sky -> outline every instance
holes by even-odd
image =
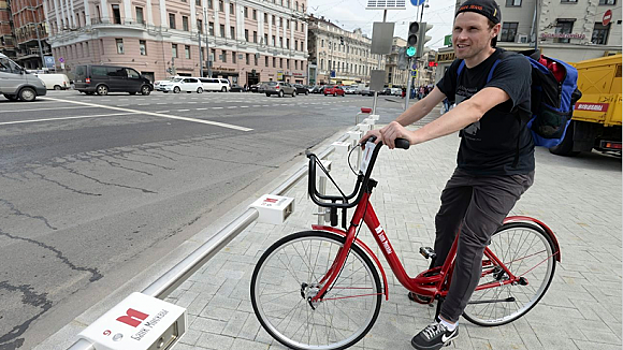
[[[383,18],[383,10],[365,10],[367,0],[308,0],[308,12],[318,17],[324,16],[338,26],[349,31],[359,28],[371,38],[373,22],[381,22]],[[427,0],[429,7],[424,9],[423,21],[434,26],[427,34],[433,38],[425,45],[435,49],[443,47],[445,35],[451,34],[455,0]],[[388,10],[387,22],[395,22],[394,35],[406,39],[409,23],[419,19],[421,7],[416,7],[412,5],[410,0],[406,0],[407,6],[406,10]]]

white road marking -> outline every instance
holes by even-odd
[[[138,104],[138,106],[146,106],[150,104],[147,103],[141,103],[143,104]]]
[[[75,116],[69,117],[51,118],[37,119],[17,121],[4,122],[0,122],[0,126],[6,125],[10,125],[28,123],[42,122],[49,121],[63,120],[74,119],[80,119],[91,118],[104,117],[119,116],[133,114],[135,113],[116,113],[114,114],[91,115],[85,116]]]
[[[199,123],[231,129],[242,131],[251,131],[254,129],[247,128],[226,123],[219,122],[178,116],[163,114],[149,112],[132,109],[128,109],[111,106],[99,105],[91,103],[75,101],[71,101],[46,97],[45,99],[48,100],[63,102],[76,104],[93,107],[109,109],[116,110],[123,112],[138,114],[148,115],[153,116],[164,118],[180,120]]]
[[[219,110],[225,108],[223,107],[214,107],[211,109],[217,110],[218,109]]]
[[[199,111],[203,111],[209,109],[207,108],[198,108],[195,110]]]
[[[182,109],[178,110],[178,112],[187,112],[191,110],[188,109]]]
[[[159,105],[164,105],[168,103],[160,102],[162,103],[156,103]]]
[[[226,108],[230,109],[234,109],[238,107],[236,106],[230,106]]]
[[[244,106],[240,106],[240,108],[247,108],[250,106],[245,105]]]
[[[167,113],[171,111],[169,110],[164,110],[162,111],[157,111],[153,113]]]
[[[0,110],[0,113],[12,113],[31,112],[45,112],[41,109],[26,109],[24,110]],[[54,110],[69,109],[74,109],[81,108],[83,107],[56,107],[58,108],[54,108]]]

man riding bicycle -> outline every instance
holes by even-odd
[[[441,206],[435,218],[436,232],[435,249],[436,255],[431,267],[442,266],[457,234],[460,230],[456,261],[450,287],[437,319],[414,337],[411,342],[414,348],[421,350],[438,350],[458,336],[458,321],[481,277],[483,252],[491,237],[520,197],[533,184],[535,163],[533,138],[521,119],[530,114],[531,67],[529,62],[519,55],[507,53],[496,47],[497,36],[500,32],[501,12],[494,0],[466,0],[455,14],[452,39],[456,59],[430,94],[415,104],[384,128],[368,132],[362,140],[374,136],[392,149],[397,138],[406,138],[412,146],[459,131],[462,138],[458,152],[457,167],[441,194]],[[452,110],[417,130],[409,131],[405,127],[421,119],[446,98],[457,105]],[[419,296],[409,293],[409,298],[413,300]],[[463,61],[464,65],[459,74],[459,67]]]

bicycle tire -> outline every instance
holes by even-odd
[[[331,265],[339,247],[343,246],[345,237],[322,231],[305,231],[289,235],[281,239],[268,248],[259,260],[253,272],[250,287],[252,307],[262,327],[275,339],[288,348],[299,350],[331,350],[346,349],[359,341],[369,332],[379,315],[382,297],[381,284],[377,269],[368,256],[359,246],[353,244],[348,258],[332,289],[327,292],[320,303],[312,309],[307,299],[315,282],[324,275]],[[281,319],[278,325],[274,323],[280,318],[269,314],[282,308],[288,310],[289,304],[296,303]],[[346,315],[346,326],[354,325],[355,329],[351,334],[348,329],[335,328],[333,322],[343,320]],[[307,281],[302,281],[296,278],[297,267],[307,267]],[[352,279],[361,280],[357,272],[361,270],[368,275],[356,285],[352,284]],[[295,259],[309,256],[310,264],[301,264]],[[302,326],[306,326],[301,336],[303,339],[307,334],[307,341],[295,338]],[[303,320],[297,329],[298,322],[290,326],[295,319],[307,316],[307,321]],[[354,290],[369,289],[353,293],[365,293],[346,296],[339,293],[348,293]],[[352,307],[353,302],[363,302],[363,308]],[[267,301],[262,297],[265,292],[273,300]],[[298,256],[288,257],[288,248]],[[317,249],[312,269],[311,259],[315,249]],[[330,326],[318,326],[324,321],[330,321]],[[282,286],[281,292],[269,293]],[[282,322],[290,318],[287,325],[281,326]],[[343,309],[337,303],[349,304]],[[275,294],[280,295],[287,294],[282,297],[272,298]],[[360,265],[356,268],[350,265],[356,263]],[[350,282],[350,287],[341,284]],[[316,340],[318,344],[311,344],[312,340]],[[353,313],[353,318],[349,317],[348,313]],[[282,271],[285,265],[287,272]],[[285,264],[282,257],[289,263]],[[285,283],[292,283],[289,287]],[[342,299],[336,300],[331,297]]]
[[[512,284],[475,291],[464,311],[463,317],[474,324],[487,327],[503,325],[516,320],[528,313],[544,296],[552,282],[556,268],[555,249],[551,238],[542,228],[532,224],[519,222],[505,224],[494,233],[489,247],[515,276],[519,276],[530,273],[527,285],[517,284]],[[498,271],[497,277],[495,272],[482,277],[478,284],[499,281],[505,277],[506,273]],[[518,252],[512,254],[510,246],[515,242],[519,245]],[[526,243],[532,234],[533,237],[526,248]],[[512,312],[510,305],[516,305],[516,310]],[[508,293],[506,299],[502,299],[504,291]],[[516,232],[508,238],[503,237],[512,232]],[[537,252],[532,248],[538,243]],[[526,293],[530,290],[534,291],[534,295]],[[525,259],[529,259],[528,263],[524,266]],[[485,296],[492,299],[481,299]],[[489,261],[485,256],[483,261]],[[496,305],[502,305],[501,310]],[[515,298],[511,302],[509,298]],[[539,284],[534,288],[535,283]],[[517,262],[514,267],[513,262]],[[489,316],[485,317],[488,312]]]

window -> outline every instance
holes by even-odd
[[[279,58],[279,68],[283,68],[283,59],[281,58]]]
[[[136,7],[136,19],[137,23],[142,24],[144,24],[144,20],[143,9],[142,7]]]
[[[254,31],[253,34],[253,42],[256,43],[257,43],[257,31]]]
[[[195,5],[197,6],[201,6],[201,0],[195,0]]]
[[[268,34],[264,34],[264,45],[268,45],[269,44],[268,39]]]
[[[266,55],[265,57],[265,67],[268,67],[269,65],[269,59]]]
[[[289,49],[290,49],[290,39],[287,39],[286,42],[286,48]]]
[[[234,4],[232,3],[231,2],[229,8],[230,12],[229,10],[230,15],[233,15],[235,12],[234,8]]]
[[[573,19],[557,19],[557,25],[556,23],[555,33],[566,34],[568,34],[573,33],[572,32],[574,21]],[[571,39],[567,38],[557,38],[553,41],[559,43],[569,43]]]
[[[273,68],[276,68],[276,58],[274,57],[273,56],[272,63]]]
[[[276,17],[274,14],[272,17],[272,25],[276,25]]]
[[[592,35],[591,42],[595,44],[602,45],[606,45],[609,33],[609,30],[610,26],[605,26],[601,23],[595,23]]]
[[[295,1],[295,10],[298,11],[299,11],[299,5],[298,1]]]
[[[227,61],[227,52],[224,50],[222,50],[222,62],[226,63]]]
[[[276,36],[273,35],[272,38],[272,45],[275,46],[276,46]]]
[[[145,40],[139,40],[139,48],[140,54],[141,56],[145,56],[147,55],[146,42]]]
[[[599,5],[614,5],[616,4],[616,0],[599,0]]]
[[[280,47],[282,48],[284,47],[283,44],[283,37],[280,37],[279,40]]]
[[[118,4],[114,4],[112,5],[113,19],[113,23],[116,24],[121,24],[121,18],[120,9]]]
[[[185,58],[187,59],[191,59],[191,54],[190,47],[189,45],[185,45]]]
[[[174,58],[178,58],[177,48],[177,44],[172,44],[172,57]]]
[[[324,40],[321,40],[321,47],[324,47]]]
[[[87,42],[85,42],[85,48],[84,46],[85,53],[85,57],[89,57],[90,53],[89,48],[89,43]]]
[[[248,18],[248,7],[245,6],[244,9],[244,17],[247,18]]]
[[[214,24],[213,22],[209,22],[209,26],[208,30],[209,32],[208,34],[213,36],[215,35],[214,30]]]
[[[257,66],[258,64],[259,53],[256,53],[254,56],[254,65]]]
[[[295,31],[298,31],[298,22],[294,21]]]
[[[120,54],[124,54],[124,48],[123,39],[116,39],[116,43],[117,53]]]
[[[246,65],[249,65],[250,63],[250,54],[246,53],[248,54],[245,54],[245,61]]]
[[[186,16],[182,16],[183,28],[184,31],[189,31],[189,26],[188,17]]]
[[[279,27],[282,28],[283,28],[284,24],[283,26],[283,18],[280,17],[279,20]]]
[[[288,59],[286,59],[286,69],[290,69],[290,60]]]
[[[221,23],[219,30],[220,28],[220,37],[223,37],[224,39],[225,35],[225,26],[222,24]]]
[[[198,30],[202,35],[203,33],[203,25],[202,20],[197,20],[197,24]]]
[[[268,23],[268,16],[265,12],[264,15],[264,23]]]
[[[235,65],[236,61],[236,52],[232,52],[232,63],[234,63]]]
[[[249,32],[246,28],[244,32],[245,39],[248,43],[249,41]]]
[[[506,0],[506,7],[521,7],[521,0]]]
[[[223,0],[219,0],[219,4],[218,8],[219,12],[224,12],[224,5]]]
[[[298,50],[298,42],[299,41],[295,40],[295,50]]]
[[[230,29],[230,35],[231,39],[235,39],[236,38],[235,31],[235,27],[231,26]]]
[[[295,60],[294,62],[295,64],[295,70],[298,70],[298,61]]]
[[[208,7],[209,9],[213,9],[213,0],[208,0]]]
[[[503,42],[514,42],[516,34],[517,34],[518,22],[504,22],[502,28],[500,41]]]
[[[287,8],[290,8],[291,6],[291,1],[289,0],[287,0]]]
[[[257,10],[254,9],[252,12],[252,18],[253,20],[257,20]]]
[[[175,21],[175,14],[169,14],[169,24],[171,29],[175,29],[176,28]]]

